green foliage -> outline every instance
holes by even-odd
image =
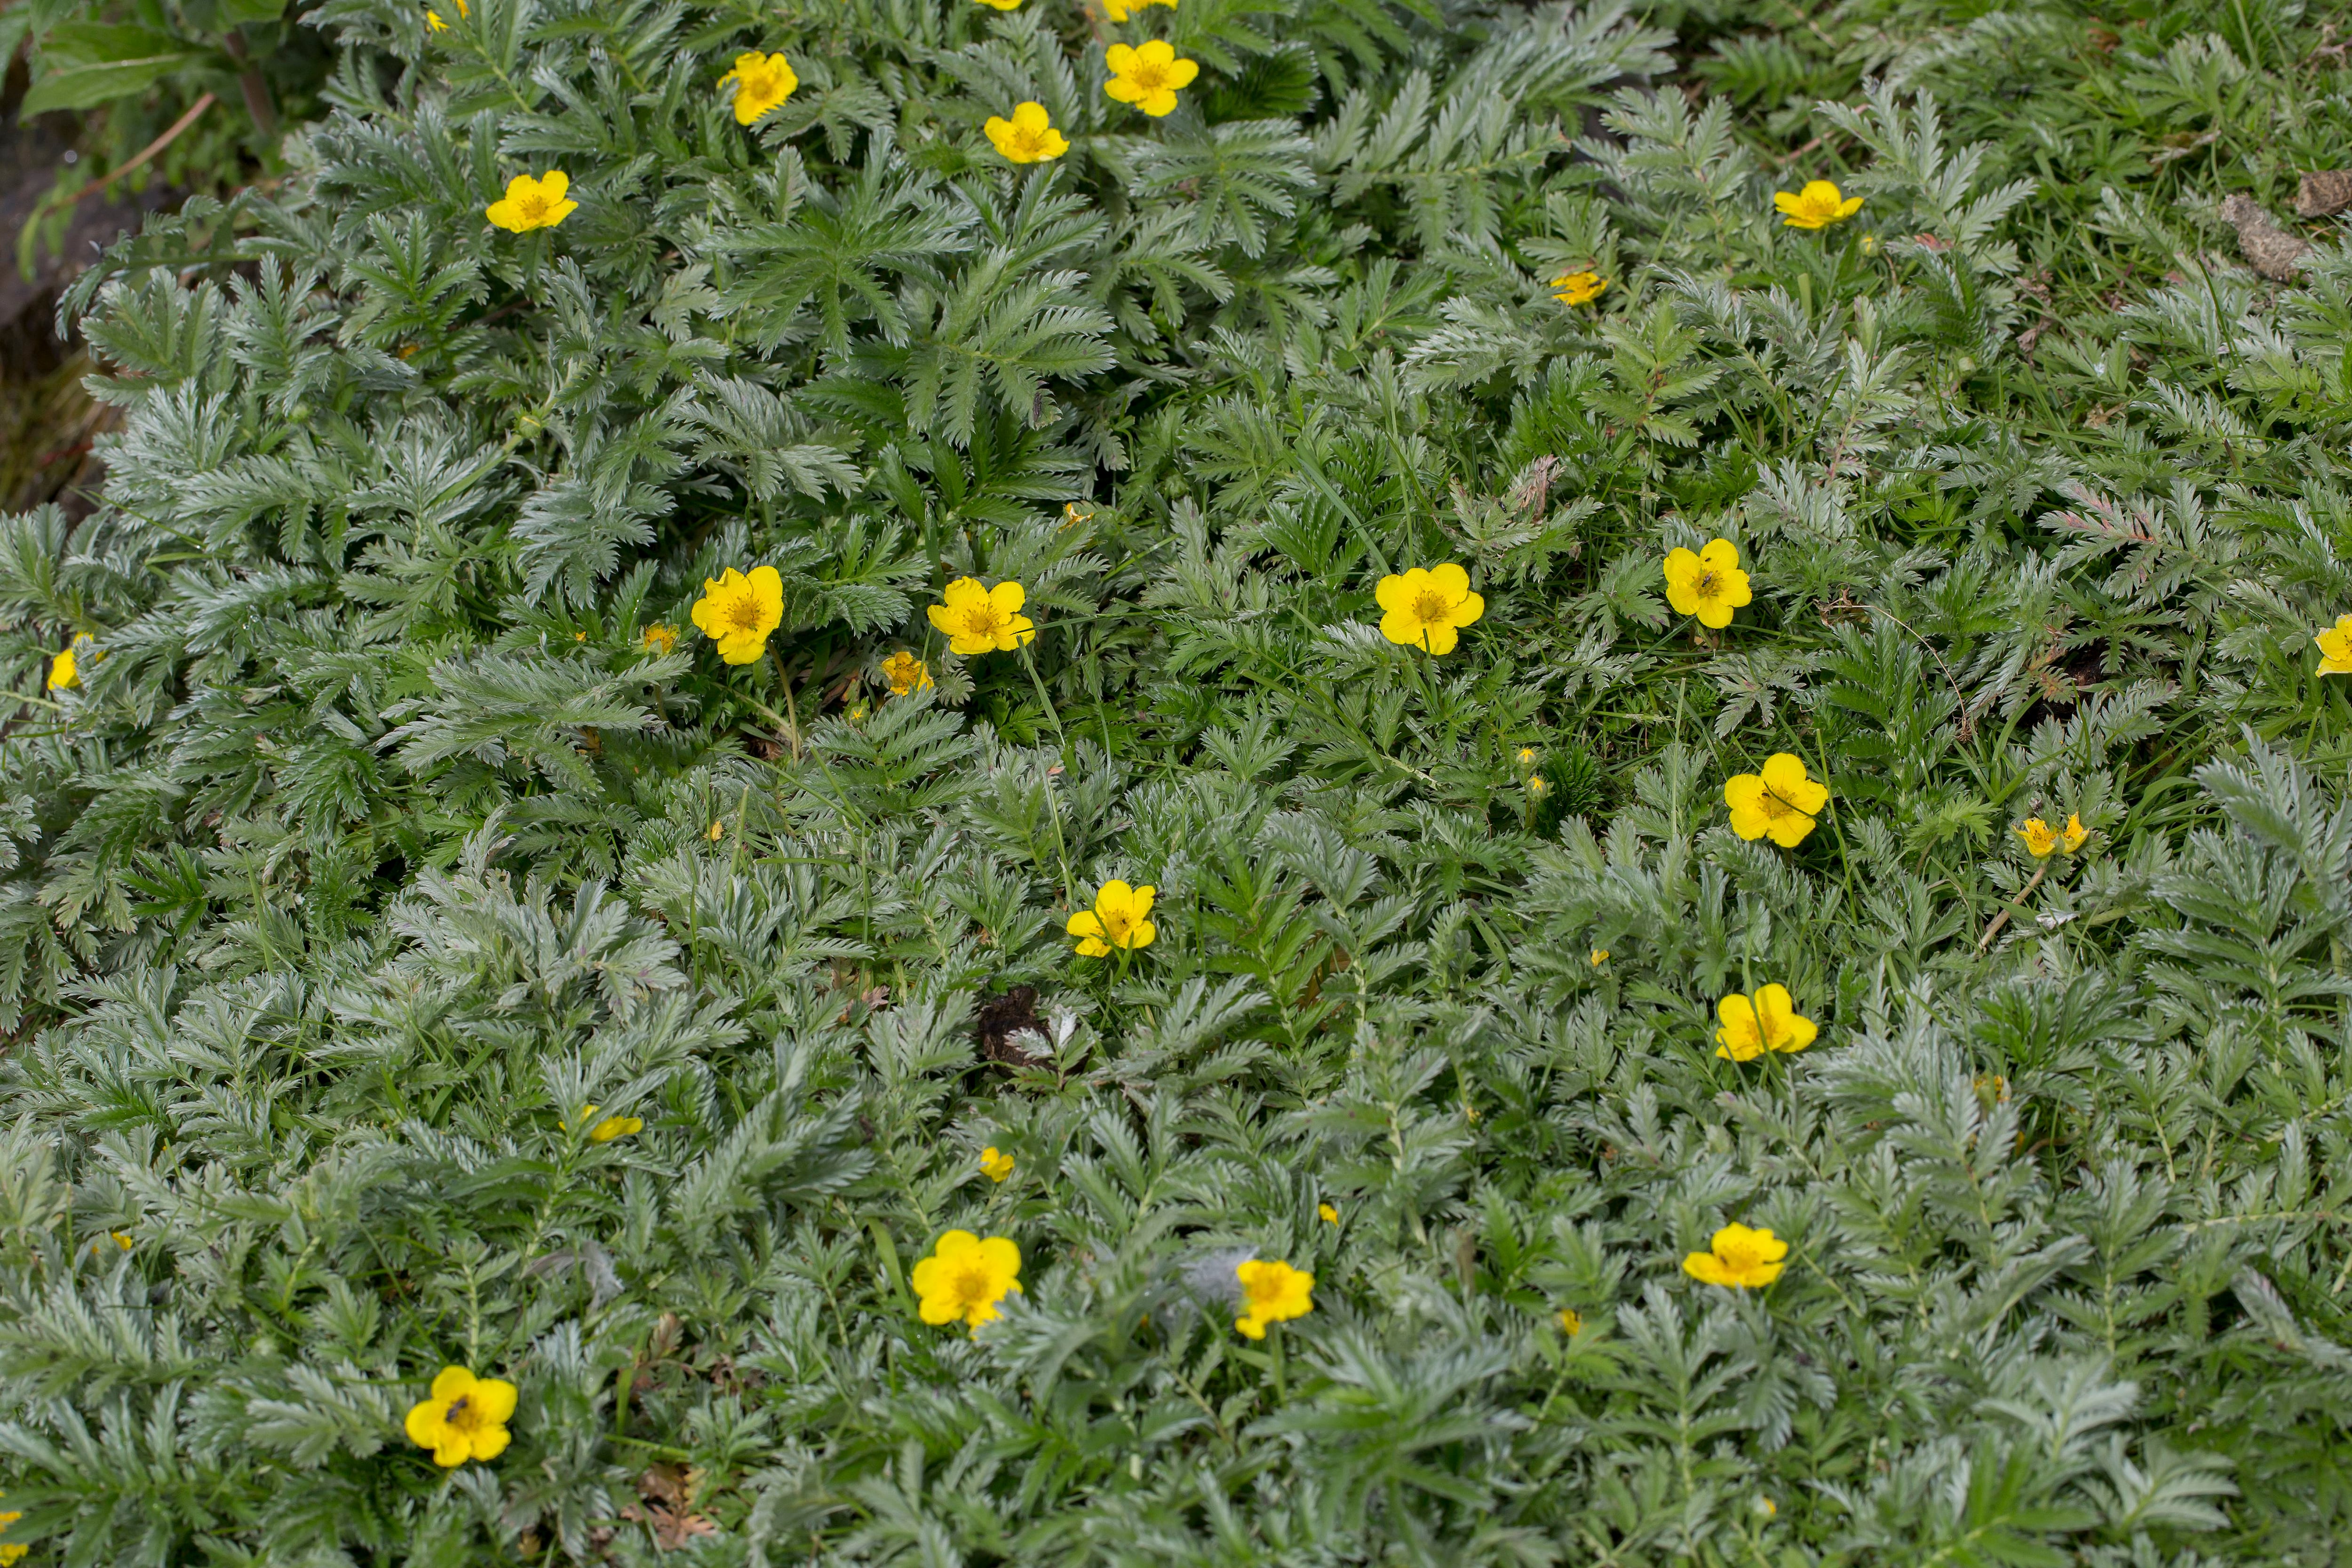
[[[2244,194],[2280,217],[2352,132],[2352,70],[2321,20],[2288,6],[1923,8],[1182,0],[1112,26],[1062,5],[840,0],[789,8],[482,0],[434,33],[411,0],[332,0],[330,110],[288,138],[282,184],[188,203],[87,273],[74,301],[121,418],[99,512],[0,519],[0,648],[19,704],[0,760],[0,1491],[31,1563],[692,1563],[2322,1564],[2349,1551],[2352,707],[2311,641],[2351,605],[2352,250],[2327,223],[2287,284],[2241,266],[2219,200]],[[1018,1241],[1024,1289],[977,1335],[920,1322],[911,1271],[951,1227]],[[446,1474],[402,1430],[434,1373],[454,1363],[520,1389],[508,1451]],[[1378,636],[1380,578],[1455,561],[1486,607],[1442,659]],[[1833,791],[1821,826],[1791,850],[1728,831],[1724,781],[1780,751]],[[689,620],[706,579],[775,567],[782,622],[759,661],[727,666]],[[923,612],[963,575],[1023,584],[1035,641],[958,658]],[[1721,537],[1736,543],[1756,597],[1717,632],[1671,612],[1661,557]],[[1202,62],[1178,111],[1150,121],[1102,96],[1104,44],[1150,36]],[[1822,1032],[1802,1055],[1717,1056],[1717,1002],[1775,984]],[[1313,1271],[1316,1309],[1255,1342],[1234,1331],[1234,1264],[1255,1254]],[[1080,960],[1065,928],[1112,878],[1157,888],[1151,946]],[[1790,1243],[1769,1289],[1702,1286],[1681,1263],[1734,1219]],[[555,166],[581,205],[559,227],[515,236],[483,220],[509,177]],[[718,79],[751,47],[786,52],[802,87],[756,126],[736,124]],[[1033,100],[1071,140],[1065,157],[1010,166],[981,127]],[[1842,226],[1786,228],[1770,196],[1818,177],[1865,200]],[[2090,837],[2037,862],[2013,829],[2034,816]],[[47,690],[47,659],[80,633],[77,686]],[[906,650],[933,680],[894,696],[883,662]],[[1589,307],[1551,297],[1570,270],[1610,279]]]

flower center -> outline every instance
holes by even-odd
[[[965,613],[965,621],[968,633],[980,636],[993,636],[997,629],[997,619],[993,605],[982,600],[970,607]]]
[[[478,1414],[470,1405],[470,1395],[460,1397],[451,1404],[444,1417],[446,1424],[462,1432],[472,1433],[479,1425]]]
[[[1721,590],[1718,575],[1712,568],[1702,572],[1695,581],[1693,586],[1695,594],[1703,598],[1715,597]]]
[[[1417,595],[1412,602],[1412,610],[1416,618],[1425,623],[1439,623],[1448,619],[1453,607],[1451,601],[1440,592],[1432,589]]]
[[[1759,808],[1767,817],[1775,819],[1789,815],[1805,815],[1768,789],[1760,796]]]
[[[961,1270],[956,1277],[956,1292],[959,1299],[968,1306],[984,1304],[992,1299],[991,1280],[989,1272],[983,1264],[974,1263]]]
[[[1147,91],[1157,91],[1165,86],[1168,68],[1153,62],[1139,61],[1129,68],[1126,74],[1130,82]]]
[[[1125,946],[1134,923],[1131,916],[1125,910],[1098,914],[1099,919],[1110,942],[1115,945]]]
[[[735,631],[747,634],[757,630],[761,617],[760,606],[756,599],[749,595],[742,595],[726,605],[722,611],[722,623]]]

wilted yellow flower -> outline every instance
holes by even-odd
[[[739,54],[731,69],[720,78],[718,85],[723,88],[730,81],[736,85],[731,106],[738,123],[748,126],[786,101],[797,89],[800,80],[782,51],[772,54],[751,51]]]
[[[930,687],[933,683],[926,663],[908,650],[898,650],[883,661],[881,670],[894,696],[906,696],[916,690]]]
[[[1282,1262],[1253,1259],[1240,1263],[1235,1271],[1242,1289],[1244,1314],[1236,1320],[1236,1330],[1252,1340],[1263,1340],[1267,1324],[1299,1318],[1312,1310],[1311,1291],[1315,1276]]]
[[[1024,101],[1016,106],[1011,118],[990,117],[982,129],[999,153],[1013,163],[1027,163],[1057,158],[1067,151],[1070,143],[1051,123],[1044,105],[1034,101]]]
[[[2079,815],[2070,814],[2067,823],[2060,834],[2060,846],[2068,856],[2075,853],[2088,838],[2089,831],[2081,822]]]
[[[2338,617],[2333,627],[2322,631],[2313,639],[2324,654],[2316,673],[2322,676],[2352,674],[2352,613]]]
[[[425,13],[429,29],[436,32],[447,30],[447,25],[436,11],[429,9]],[[461,18],[469,16],[470,11],[466,0],[457,0],[457,6]],[[0,1563],[5,1563],[5,1559],[0,1559]]]
[[[949,636],[951,652],[968,657],[996,651],[1011,651],[1034,640],[1034,622],[1019,614],[1025,602],[1025,591],[1020,583],[1008,581],[987,589],[976,579],[964,576],[948,584],[943,592],[944,603],[928,607],[927,614],[933,626]]]
[[[1318,1217],[1326,1223],[1336,1226],[1339,1223],[1339,1211],[1328,1202],[1318,1203]]]
[[[1703,1283],[1728,1288],[1748,1289],[1769,1285],[1780,1275],[1789,1247],[1768,1228],[1753,1229],[1734,1222],[1713,1234],[1710,1252],[1687,1254],[1684,1261],[1685,1271]]]
[[[678,637],[677,629],[665,624],[656,623],[645,627],[641,638],[642,646],[646,651],[657,655],[667,655],[675,649]]]
[[[635,1134],[643,1130],[644,1120],[635,1117],[615,1115],[603,1120],[589,1127],[587,1135],[591,1142],[601,1144],[621,1137]],[[583,1123],[595,1115],[599,1106],[591,1104],[583,1107],[579,1121]]]
[[[1748,574],[1739,568],[1737,548],[1727,541],[1717,537],[1696,553],[1685,548],[1676,548],[1664,558],[1664,568],[1669,603],[1678,614],[1696,616],[1706,627],[1720,628],[1729,624],[1737,608],[1751,603]]]
[[[434,1379],[428,1398],[413,1406],[405,1418],[405,1432],[416,1445],[432,1450],[436,1464],[452,1468],[471,1459],[488,1461],[505,1450],[510,1439],[506,1426],[515,1411],[519,1393],[512,1384],[498,1379],[478,1379],[467,1369],[448,1365]]]
[[[1385,575],[1376,588],[1376,601],[1384,613],[1380,627],[1382,636],[1397,645],[1422,647],[1433,656],[1443,656],[1456,647],[1458,629],[1475,623],[1484,615],[1484,597],[1470,590],[1467,574],[1461,565],[1448,563],[1433,569],[1413,568],[1404,574]]]
[[[1013,1173],[1016,1163],[1014,1157],[1002,1152],[993,1145],[984,1148],[979,1161],[980,1170],[993,1183],[1002,1184]]]
[[[1775,208],[1782,214],[1784,226],[1803,229],[1817,230],[1852,216],[1864,205],[1861,197],[1843,198],[1840,189],[1832,181],[1817,180],[1807,183],[1799,193],[1778,193],[1774,198]]]
[[[1152,5],[1163,5],[1172,9],[1177,7],[1178,0],[1102,0],[1104,11],[1110,21],[1123,24],[1135,12]]]
[[[1572,1310],[1564,1309],[1556,1314],[1556,1321],[1564,1333],[1572,1338],[1580,1334],[1583,1327],[1583,1321],[1579,1313]]]
[[[782,617],[782,590],[780,573],[772,566],[761,565],[746,574],[730,567],[716,581],[706,579],[705,595],[691,607],[693,624],[716,641],[722,660],[733,666],[755,662],[765,650],[768,637],[779,627]]]
[[[709,826],[707,837],[712,842],[719,842],[724,835],[724,822],[714,818]]]
[[[494,226],[518,234],[558,225],[580,205],[566,197],[568,176],[562,170],[551,170],[541,178],[518,174],[509,182],[505,196],[486,208],[486,216]]]
[[[1138,48],[1122,43],[1110,46],[1106,54],[1106,65],[1115,74],[1105,86],[1107,95],[1118,101],[1130,103],[1150,117],[1163,117],[1178,107],[1178,90],[1192,83],[1198,73],[1197,61],[1176,56],[1171,43],[1154,38]]]
[[[919,1298],[922,1321],[938,1326],[961,1320],[974,1331],[999,1317],[998,1304],[1006,1295],[1023,1290],[1017,1279],[1023,1260],[1017,1244],[1006,1237],[992,1237],[983,1239],[967,1231],[952,1230],[939,1237],[933,1255],[916,1263],[909,1279]]]
[[[2057,834],[2048,824],[2039,817],[2032,817],[2025,820],[2015,831],[2023,841],[2028,852],[2036,859],[2046,858],[2057,848]]]
[[[1767,984],[1759,988],[1752,1002],[1745,994],[1732,994],[1719,1000],[1717,1012],[1722,1026],[1717,1033],[1718,1047],[1716,1056],[1741,1062],[1749,1061],[1769,1051],[1792,1053],[1803,1050],[1817,1037],[1816,1024],[1794,1012],[1790,993],[1781,984]]]
[[[129,1233],[121,1231],[110,1232],[110,1237],[122,1251],[133,1250],[135,1241]]]
[[[1740,837],[1750,841],[1769,835],[1776,845],[1793,848],[1814,828],[1816,817],[1830,796],[1827,786],[1809,779],[1801,759],[1782,752],[1768,758],[1759,774],[1739,773],[1726,781],[1725,796],[1730,814],[1730,826]]]
[[[77,633],[67,648],[54,657],[47,679],[47,689],[51,691],[76,687],[79,684],[79,654],[95,640],[89,633]]]
[[[1594,948],[1590,951],[1590,963],[1596,968],[1605,963],[1610,956],[1609,950]]]
[[[1570,307],[1582,306],[1597,299],[1610,285],[1610,280],[1591,271],[1579,271],[1565,274],[1553,279],[1550,285],[1557,290],[1553,298]]]
[[[1157,891],[1152,885],[1131,887],[1123,880],[1114,879],[1102,885],[1091,910],[1074,913],[1066,923],[1066,933],[1080,939],[1076,952],[1080,956],[1105,957],[1114,949],[1131,951],[1149,946],[1156,938],[1156,926],[1149,918]]]

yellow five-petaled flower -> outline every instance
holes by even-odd
[[[771,55],[755,50],[739,54],[732,68],[719,79],[719,87],[734,82],[733,114],[740,124],[750,125],[786,101],[797,89],[800,80],[782,51]]]
[[[717,581],[706,579],[705,593],[689,612],[694,624],[715,641],[723,661],[739,666],[755,662],[766,649],[767,640],[781,624],[782,614],[782,585],[778,570],[762,564],[747,574],[729,567]]]
[[[1696,616],[1703,626],[1712,629],[1728,626],[1736,609],[1752,602],[1748,574],[1739,567],[1737,548],[1728,541],[1717,537],[1696,553],[1685,548],[1676,548],[1664,558],[1664,568],[1669,604],[1679,614]]]
[[[1122,43],[1110,46],[1104,58],[1114,78],[1104,86],[1108,97],[1133,105],[1150,117],[1162,117],[1173,111],[1179,103],[1178,90],[1191,84],[1198,75],[1199,64],[1191,58],[1178,57],[1168,41],[1153,38],[1138,48]]]
[[[2037,859],[2045,858],[2060,848],[2070,856],[2078,851],[2088,837],[2089,830],[2082,824],[2078,814],[2071,814],[2063,827],[2054,828],[2039,817],[2029,817],[2016,829],[2029,853]]]
[[[644,1120],[634,1116],[614,1115],[597,1121],[588,1127],[587,1135],[591,1142],[603,1143],[643,1131]],[[579,1121],[586,1124],[599,1109],[597,1105],[590,1104],[583,1107]]]
[[[999,1317],[999,1304],[1006,1295],[1023,1290],[1017,1279],[1023,1261],[1017,1243],[997,1236],[983,1239],[968,1231],[951,1230],[939,1237],[933,1255],[918,1262],[911,1272],[911,1284],[919,1299],[919,1313],[924,1322],[940,1326],[961,1320],[974,1331]]]
[[[1115,950],[1134,951],[1150,945],[1156,938],[1156,926],[1149,918],[1157,892],[1152,885],[1131,887],[1124,880],[1113,879],[1103,884],[1090,910],[1080,911],[1068,918],[1066,928],[1068,934],[1080,939],[1076,951],[1079,956],[1102,957]]]
[[[505,196],[486,207],[486,216],[494,226],[519,234],[559,225],[578,207],[578,202],[567,199],[568,175],[559,168],[536,178],[528,174],[518,174],[509,182]]]
[[[1313,1273],[1294,1268],[1285,1262],[1251,1259],[1238,1264],[1236,1273],[1241,1289],[1243,1312],[1234,1324],[1239,1332],[1254,1340],[1264,1339],[1267,1324],[1299,1318],[1312,1310]]]
[[[1781,752],[1769,756],[1759,773],[1738,773],[1727,780],[1725,794],[1732,828],[1742,838],[1749,841],[1768,836],[1781,847],[1796,847],[1811,831],[1830,793],[1826,785],[1809,779],[1802,761],[1792,753]]]
[[[2324,655],[2316,673],[2322,676],[2352,674],[2352,613],[2338,617],[2333,627],[2319,632],[2313,639]]]
[[[905,696],[933,684],[927,664],[909,651],[902,649],[895,652],[882,662],[881,671],[894,695]]]
[[[1798,193],[1777,193],[1773,202],[1787,226],[1815,231],[1851,217],[1864,205],[1863,197],[1843,198],[1837,184],[1824,180],[1809,181]]]
[[[94,640],[89,633],[77,633],[68,647],[54,657],[46,680],[47,689],[53,691],[77,687],[79,683],[79,656]]]
[[[1413,568],[1403,574],[1385,575],[1377,585],[1375,598],[1384,614],[1379,627],[1382,636],[1394,644],[1422,647],[1435,657],[1451,652],[1458,644],[1458,629],[1473,624],[1482,617],[1486,603],[1481,595],[1470,590],[1467,574],[1461,565],[1448,563],[1432,569]]]
[[[943,592],[944,603],[928,607],[927,614],[933,626],[949,636],[950,651],[966,658],[993,651],[1010,651],[1030,643],[1034,637],[1034,621],[1019,613],[1025,604],[1025,591],[1019,582],[1006,581],[990,590],[974,578],[966,577],[949,582]]]
[[[993,1183],[1002,1184],[1014,1172],[1016,1163],[1014,1157],[992,1145],[983,1149],[979,1161],[980,1170]]]
[[[662,623],[656,623],[646,626],[642,633],[641,645],[645,651],[659,656],[667,655],[675,649],[679,636],[676,628]]]
[[[984,122],[984,132],[998,153],[1013,163],[1026,163],[1055,159],[1066,153],[1070,144],[1061,132],[1052,126],[1045,108],[1039,102],[1024,101],[1016,106],[1010,119],[992,117]]]
[[[470,1459],[487,1461],[503,1452],[510,1441],[506,1425],[516,1410],[518,1392],[512,1384],[499,1379],[478,1379],[466,1368],[447,1366],[434,1379],[428,1398],[413,1406],[405,1419],[405,1432],[416,1445],[432,1450],[436,1464],[455,1468]]]
[[[1594,272],[1587,270],[1568,273],[1553,279],[1550,285],[1556,291],[1553,298],[1570,307],[1579,307],[1594,301],[1610,285],[1610,280]]]
[[[1752,1001],[1746,994],[1732,994],[1719,1000],[1717,1010],[1722,1027],[1717,1030],[1717,1057],[1741,1062],[1752,1060],[1767,1052],[1794,1053],[1805,1049],[1817,1037],[1817,1025],[1794,1012],[1791,995],[1785,986],[1775,984],[1759,986]]]
[[[1709,1252],[1686,1254],[1683,1266],[1686,1273],[1704,1283],[1726,1288],[1748,1289],[1768,1286],[1780,1277],[1789,1247],[1768,1228],[1754,1229],[1734,1222],[1715,1232]]]

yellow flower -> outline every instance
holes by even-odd
[[[405,1419],[405,1432],[416,1445],[432,1450],[436,1464],[452,1468],[472,1459],[488,1461],[505,1450],[510,1439],[505,1426],[515,1411],[518,1394],[514,1384],[501,1380],[478,1378],[467,1369],[448,1365],[434,1379],[428,1398],[412,1407]]]
[[[1773,199],[1776,209],[1783,215],[1784,226],[1815,231],[1852,216],[1864,205],[1862,197],[1843,198],[1838,186],[1831,181],[1817,180],[1807,183],[1799,193],[1778,193]]]
[[[1057,158],[1067,151],[1070,143],[1051,125],[1045,106],[1033,100],[1017,104],[1010,120],[991,116],[982,128],[998,153],[1013,163],[1026,163]]]
[[[1817,816],[1830,796],[1827,786],[1809,779],[1802,761],[1791,753],[1780,752],[1768,757],[1759,774],[1738,773],[1727,781],[1725,797],[1730,812],[1730,826],[1740,837],[1750,841],[1768,835],[1781,847],[1795,847],[1812,830]]]
[[[1133,13],[1152,5],[1163,5],[1172,9],[1177,7],[1178,0],[1102,0],[1104,10],[1109,20],[1115,23],[1125,23]]]
[[[1565,274],[1553,279],[1550,286],[1557,290],[1553,298],[1569,306],[1577,307],[1590,303],[1610,286],[1610,280],[1591,271],[1579,271]]]
[[[1546,793],[1549,786],[1540,774],[1529,775],[1526,782],[1526,786],[1531,795],[1538,798]]]
[[[1687,1254],[1684,1261],[1685,1271],[1701,1282],[1727,1288],[1747,1289],[1769,1285],[1780,1275],[1789,1247],[1768,1228],[1753,1229],[1734,1222],[1713,1234],[1710,1252]]]
[[[1678,614],[1695,616],[1707,628],[1720,628],[1730,624],[1735,609],[1751,603],[1748,574],[1739,568],[1737,548],[1727,541],[1717,537],[1696,553],[1684,547],[1674,550],[1664,560],[1668,602]]]
[[[994,1237],[982,1239],[967,1231],[952,1230],[939,1237],[933,1255],[916,1263],[910,1280],[920,1300],[919,1310],[922,1321],[938,1326],[961,1320],[973,1330],[999,1317],[998,1303],[1009,1293],[1021,1292],[1018,1278],[1022,1260],[1018,1246],[1008,1238]]]
[[[1769,1051],[1792,1053],[1803,1050],[1818,1037],[1815,1023],[1795,1013],[1790,991],[1776,984],[1759,987],[1752,1003],[1745,994],[1733,994],[1719,1000],[1717,1012],[1723,1026],[1717,1031],[1717,1057],[1746,1063]]]
[[[1267,1324],[1302,1317],[1312,1310],[1313,1274],[1294,1268],[1285,1262],[1251,1259],[1239,1264],[1236,1270],[1245,1310],[1234,1324],[1241,1333],[1254,1340],[1263,1340]]]
[[[732,106],[738,124],[750,125],[786,101],[797,89],[800,80],[783,53],[767,54],[751,51],[739,54],[732,68],[719,79],[718,86],[735,83]]]
[[[1178,90],[1192,83],[1198,73],[1198,62],[1176,56],[1171,44],[1156,38],[1137,48],[1122,43],[1109,46],[1105,60],[1114,78],[1104,86],[1107,95],[1118,101],[1133,104],[1150,117],[1163,117],[1178,107]]]
[[[709,826],[707,837],[712,842],[719,842],[724,835],[724,821],[714,819]]]
[[[121,1250],[130,1252],[134,1247],[134,1240],[129,1233],[121,1231],[113,1231],[109,1234]]]
[[[1462,566],[1449,563],[1432,569],[1414,568],[1403,574],[1385,575],[1376,588],[1376,601],[1384,613],[1380,627],[1382,637],[1400,646],[1420,646],[1434,656],[1443,656],[1456,647],[1458,629],[1475,623],[1484,615],[1484,597],[1470,591],[1467,574]]]
[[[1877,237],[1874,234],[1866,234],[1861,237],[1860,246],[1864,256],[1874,256],[1878,250],[1879,243]]]
[[[79,684],[79,655],[95,640],[89,633],[77,633],[67,648],[54,657],[47,679],[47,689],[51,691],[76,687]],[[93,663],[99,656],[93,656]]]
[[[9,1568],[26,1555],[29,1549],[26,1544],[0,1542],[0,1568]],[[4,1531],[22,1518],[21,1510],[0,1510],[0,1531]]]
[[[977,0],[978,3],[989,5],[1003,12],[1009,12],[1018,7],[1023,0]]]
[[[782,617],[782,590],[780,574],[773,566],[757,566],[747,575],[730,567],[716,581],[706,579],[706,594],[691,607],[693,624],[716,641],[722,660],[733,666],[755,662],[765,650],[768,637],[779,627]]]
[[[2314,640],[2323,652],[2323,658],[2317,670],[2319,676],[2352,674],[2352,613],[2338,617],[2334,626],[2316,635]]]
[[[1091,510],[1081,511],[1075,502],[1066,502],[1064,521],[1060,526],[1063,531],[1092,521],[1096,513]],[[1144,0],[1145,4],[1160,3],[1173,4],[1173,0]]]
[[[641,1118],[615,1115],[596,1122],[587,1130],[590,1142],[602,1144],[621,1137],[635,1134],[643,1130],[644,1122]],[[583,1107],[579,1121],[584,1123],[597,1112],[598,1106],[591,1104]]]
[[[645,650],[658,655],[666,655],[674,650],[678,638],[677,629],[664,624],[657,623],[646,627],[642,635],[642,645]]]
[[[993,1183],[1002,1184],[1014,1172],[1016,1163],[1014,1158],[992,1145],[983,1150],[979,1162],[980,1169]]]
[[[898,650],[883,661],[881,670],[894,696],[906,696],[916,690],[931,687],[933,683],[926,663],[908,650]]]
[[[436,32],[447,31],[447,25],[436,11],[429,9],[425,12],[429,29]],[[466,0],[457,0],[457,6],[461,18],[470,16],[470,11]]]
[[[1113,879],[1101,886],[1092,910],[1074,913],[1066,923],[1066,933],[1080,939],[1076,950],[1078,956],[1105,957],[1114,949],[1134,951],[1150,945],[1156,938],[1156,926],[1149,918],[1157,891],[1151,884],[1130,888],[1124,880]]]
[[[1556,1316],[1556,1321],[1562,1331],[1572,1338],[1580,1334],[1583,1327],[1583,1321],[1579,1313],[1572,1310],[1562,1310]]]
[[[1319,1218],[1326,1223],[1336,1226],[1339,1223],[1340,1216],[1338,1209],[1331,1204],[1325,1202],[1318,1205],[1318,1214]]]
[[[552,170],[538,179],[527,174],[515,175],[509,183],[505,197],[486,208],[486,216],[494,226],[518,234],[558,225],[580,205],[566,197],[568,176],[562,170]]]
[[[2061,832],[2061,847],[2070,856],[2078,851],[2089,836],[2089,830],[2081,823],[2079,815],[2070,814],[2067,823]]]
[[[1594,948],[1590,951],[1590,963],[1596,968],[1605,963],[1611,954],[1608,950]]]
[[[2048,824],[2039,817],[2027,818],[2015,831],[2023,841],[2029,853],[2037,859],[2048,858],[2057,848],[2057,834]]]
[[[1524,767],[1532,766],[1536,760],[1537,752],[1533,747],[1522,747],[1517,752],[1517,758],[1519,764]]]
[[[927,614],[933,626],[949,636],[951,652],[967,657],[995,651],[1011,651],[1034,640],[1034,622],[1019,613],[1025,602],[1025,591],[1020,583],[1008,581],[988,590],[976,579],[964,576],[948,584],[943,592],[944,603],[928,607]]]

